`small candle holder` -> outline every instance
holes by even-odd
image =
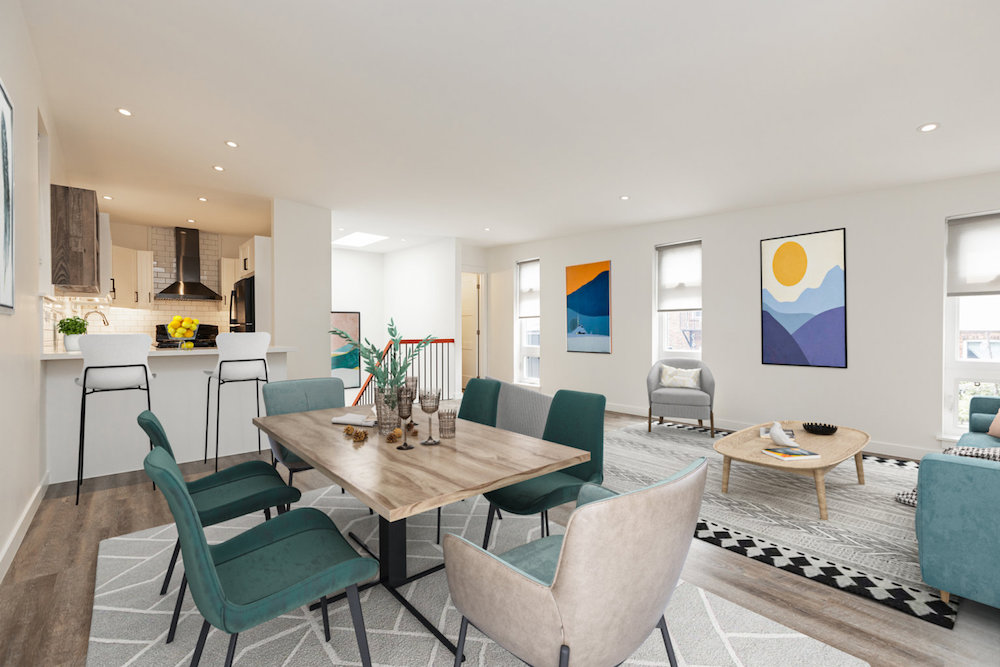
[[[456,424],[457,410],[453,409],[442,409],[439,413],[439,434],[442,439],[454,439],[456,434]]]

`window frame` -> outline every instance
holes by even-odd
[[[514,330],[514,383],[532,386],[541,386],[541,373],[540,369],[541,349],[541,265],[540,258],[532,258],[515,262],[514,299],[514,318],[513,322]],[[536,263],[538,267],[538,290],[528,290],[537,293],[539,315],[521,316],[521,273],[522,265]],[[529,345],[525,343],[522,328],[522,323],[529,320],[538,320],[539,345]],[[528,376],[525,371],[528,358],[537,358],[539,367],[538,377]]]
[[[669,313],[699,313],[698,319],[703,325],[704,317],[704,309],[660,309],[660,291],[661,287],[660,266],[660,253],[662,249],[674,246],[697,245],[702,265],[701,275],[699,279],[699,301],[702,300],[701,290],[703,286],[703,262],[704,256],[702,239],[698,238],[681,241],[658,244],[654,246],[653,259],[654,268],[653,273],[654,280],[653,299],[653,333],[654,361],[664,358],[673,357],[680,358],[701,359],[703,354],[703,336],[700,348],[694,349],[666,349],[663,341],[669,330],[664,321]]]

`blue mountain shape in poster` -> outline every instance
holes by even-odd
[[[568,307],[567,312],[568,333],[573,334],[593,334],[610,335],[610,317],[606,316],[589,316],[583,315]]]
[[[779,301],[766,289],[762,289],[762,300],[764,305],[774,313],[784,313],[788,314],[807,313],[815,315],[825,312],[834,308],[845,306],[845,288],[844,271],[838,266],[834,266],[826,275],[819,287],[805,289],[795,301],[785,302]]]
[[[814,315],[807,313],[781,313],[774,311],[765,304],[764,311],[767,312],[785,328],[787,332],[794,334],[797,329],[814,317]]]
[[[804,324],[792,336],[812,366],[846,367],[846,316],[844,307],[837,307],[817,315]]]
[[[581,315],[595,317],[610,316],[609,271],[603,271],[586,284],[582,285],[567,296],[567,308],[575,311]]]
[[[810,363],[793,336],[766,310],[762,312],[762,359],[765,364],[800,365],[806,366]]]

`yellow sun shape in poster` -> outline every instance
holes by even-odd
[[[772,263],[772,267],[775,277],[782,285],[789,286],[797,284],[805,275],[808,263],[806,251],[798,242],[789,241],[782,244],[775,252]]]

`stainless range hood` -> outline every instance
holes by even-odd
[[[184,300],[209,300],[222,301],[221,296],[200,282],[200,264],[199,231],[195,229],[176,227],[175,232],[176,262],[177,268],[177,281],[173,283],[156,295],[155,299]]]

